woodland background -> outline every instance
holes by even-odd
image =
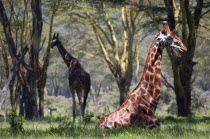
[[[29,120],[34,120],[42,118],[44,116],[49,116],[52,111],[54,116],[67,116],[71,117],[71,93],[68,86],[68,70],[57,48],[51,49],[50,46],[51,38],[54,32],[59,33],[62,42],[64,46],[72,55],[78,59],[86,71],[90,73],[92,85],[88,100],[87,111],[93,113],[95,117],[108,113],[117,109],[124,100],[129,90],[132,90],[138,82],[140,78],[147,54],[147,50],[157,31],[162,30],[162,21],[168,21],[171,29],[175,29],[178,35],[187,47],[188,51],[180,56],[175,55],[169,50],[164,51],[162,66],[162,82],[161,97],[157,109],[156,114],[160,116],[172,115],[184,117],[205,116],[209,116],[210,102],[210,75],[209,71],[210,67],[210,37],[210,2],[207,0],[194,0],[190,1],[186,0],[142,0],[120,1],[116,0],[110,1],[78,0],[0,0],[0,80],[0,89],[3,89],[4,85],[15,62],[19,60],[21,52],[26,45],[29,49],[17,73],[10,83],[6,103],[2,108],[0,114],[3,116],[6,108],[8,112],[12,109],[19,115]],[[3,98],[3,92],[1,91],[1,98]]]

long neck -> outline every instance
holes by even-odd
[[[75,58],[71,55],[71,54],[67,52],[65,48],[63,46],[61,42],[57,44],[57,47],[65,63],[66,63],[67,67],[69,67],[70,61]]]
[[[138,86],[142,88],[147,92],[157,101],[158,101],[160,97],[161,79],[161,64],[162,54],[162,50],[158,45],[154,39],[150,46],[148,54],[144,68],[143,73]]]

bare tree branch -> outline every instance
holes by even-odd
[[[6,13],[4,6],[2,2],[2,0],[0,0],[0,18],[1,16],[0,20],[2,23],[4,31],[7,41],[9,47],[9,51],[12,58],[13,58],[13,63],[14,61],[14,60],[16,53],[16,49],[15,44],[11,31],[10,22]]]
[[[155,16],[154,17],[155,13],[154,15],[153,10],[151,14],[150,12],[149,15],[153,21],[155,26],[157,30],[161,30],[160,29],[158,25],[158,23]],[[152,1],[148,0],[149,6],[152,6],[151,2]]]
[[[199,23],[200,26],[208,30],[210,30],[210,27],[207,26],[201,23]]]
[[[77,52],[81,53],[85,54],[89,56],[97,59],[104,62],[104,59],[100,57],[96,56],[85,51],[80,50],[72,47],[69,48],[76,51],[79,51]]]
[[[92,23],[94,25],[101,31],[110,45],[111,46],[113,47],[113,44],[111,40],[105,30],[92,19],[88,12],[85,13],[85,14],[87,17]]]
[[[110,58],[110,57],[104,43],[102,39],[95,26],[92,26],[94,32],[96,36],[98,42],[101,48],[104,55],[105,59],[107,62],[111,69],[113,69],[114,65],[111,61]]]
[[[25,48],[22,50],[21,55],[19,61],[16,62],[13,66],[13,68],[12,68],[8,78],[7,81],[6,81],[2,91],[3,94],[4,92],[4,97],[2,99],[0,103],[0,111],[2,106],[2,103],[3,105],[6,100],[7,94],[9,90],[9,85],[12,79],[13,79],[17,72],[19,68],[19,67],[23,60],[25,55],[28,50],[28,48],[26,45]]]
[[[127,27],[128,29],[128,20],[126,11],[126,7],[124,5],[122,8],[122,18],[123,32],[123,53],[121,59],[122,64],[124,62],[126,62],[127,56],[126,57],[127,53],[127,48],[129,41],[127,34],[128,30]]]
[[[202,9],[204,2],[203,4],[203,0],[197,0],[197,4],[195,9],[194,14],[195,28],[197,29],[199,25],[200,20],[202,16],[202,11],[203,7]]]
[[[3,42],[1,35],[0,36],[0,43],[1,41],[0,46],[1,49],[4,62],[4,63],[5,70],[6,74],[7,79],[9,75],[9,64],[6,52],[5,44]]]
[[[165,77],[164,77],[162,73],[161,72],[161,76],[163,80],[162,81],[165,86],[166,84],[166,87],[169,87],[175,91],[175,89],[173,85],[169,83]]]
[[[209,13],[210,11],[210,9],[208,9],[208,10],[201,14],[201,18],[205,15]]]
[[[24,5],[25,7],[23,15],[23,20],[22,18],[23,21],[22,22],[21,29],[20,42],[21,47],[23,47],[23,42],[24,38],[26,31],[25,33],[26,25],[26,18],[28,10],[28,8],[29,0],[24,0]]]
[[[39,50],[39,53],[41,51],[43,47],[46,40],[46,37],[45,37]]]
[[[144,13],[140,16],[141,17],[137,19],[139,20],[134,19],[134,22],[136,22],[135,25],[139,25],[143,18],[145,14],[145,12],[142,12]],[[137,28],[135,33],[138,33],[141,29],[142,28]]]
[[[184,5],[184,1],[182,0],[180,0],[180,8],[182,15],[182,40],[185,45],[187,44],[187,18],[185,17],[187,17]]]
[[[104,20],[111,34],[112,46],[114,52],[114,56],[117,64],[118,63],[119,65],[119,59],[118,48],[118,44],[115,31],[114,31],[113,27],[108,19],[108,16],[107,18],[106,16]]]

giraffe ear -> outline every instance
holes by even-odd
[[[168,22],[167,21],[163,21],[163,26],[165,31],[169,33],[171,32],[169,28]]]
[[[59,33],[57,33],[57,39],[59,37]]]
[[[53,36],[54,39],[56,34],[56,33],[54,33]]]

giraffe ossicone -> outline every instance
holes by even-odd
[[[134,125],[138,120],[145,126],[151,128],[159,128],[160,124],[155,116],[155,111],[160,97],[161,81],[161,70],[162,50],[165,48],[169,48],[180,52],[187,51],[187,49],[179,38],[175,34],[175,32],[170,30],[167,22],[163,22],[164,30],[157,33],[150,46],[146,61],[141,78],[139,82],[135,88],[129,93],[125,101],[116,111],[102,117],[97,124],[95,128],[111,128],[126,127],[130,127]]]

